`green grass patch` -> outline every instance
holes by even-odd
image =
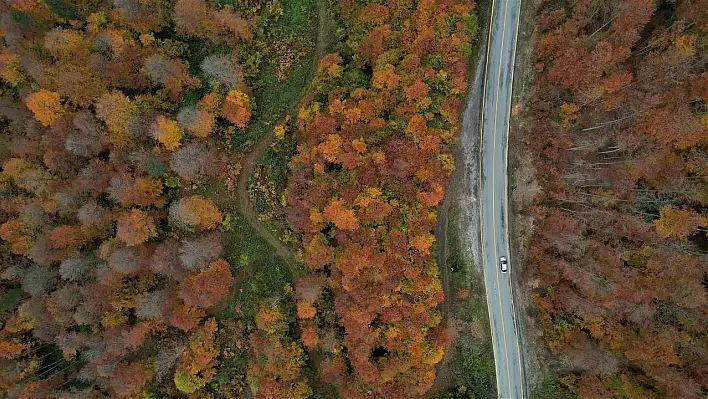
[[[258,70],[249,85],[253,91],[252,119],[245,130],[237,130],[232,142],[235,150],[245,149],[247,143],[254,143],[266,136],[279,120],[289,113],[307,89],[312,67],[315,40],[317,33],[317,5],[315,0],[293,0],[282,3],[283,13],[277,17],[269,16],[270,20],[261,32],[256,32],[255,46],[246,50],[259,55],[251,58],[260,60]],[[294,282],[294,278],[285,260],[278,257],[272,247],[250,227],[247,221],[236,211],[229,215],[228,238],[224,249],[235,275],[243,268],[247,270],[234,298],[222,312],[219,317],[228,317],[234,315],[236,303],[240,304],[246,316],[252,316],[256,304],[265,298],[283,294],[283,284]],[[283,164],[287,164],[291,151],[286,154],[276,154],[267,151],[269,164],[276,165],[277,169],[287,170]],[[277,74],[283,55],[283,49],[290,52],[292,63],[284,79],[279,79]],[[279,175],[278,180],[285,181],[285,175]]]
[[[247,129],[236,129],[232,142],[235,151],[248,151],[249,147],[266,137],[281,118],[290,113],[307,89],[313,62],[314,44],[317,32],[317,9],[315,0],[292,0],[280,4],[283,11],[282,15],[275,17],[276,12],[263,9],[266,22],[255,34],[254,42],[239,54],[246,69],[248,84],[252,91],[252,117]],[[253,322],[257,305],[277,299],[292,324],[295,319],[295,306],[293,297],[283,288],[288,284],[294,284],[294,276],[287,260],[280,258],[270,244],[251,227],[245,217],[238,212],[237,204],[232,200],[227,206],[230,210],[222,226],[224,233],[224,255],[232,267],[232,273],[239,281],[232,296],[215,316],[226,323],[232,320],[246,320]],[[273,166],[269,170],[279,170],[272,178],[279,182],[285,182],[286,165],[295,148],[293,143],[282,154],[268,148],[265,165]],[[225,380],[244,373],[247,361],[243,353],[237,353],[220,371]],[[251,173],[249,169],[241,173]]]
[[[559,380],[559,376],[553,375],[548,378],[541,384],[535,388],[530,393],[530,399],[545,399],[549,398],[558,399],[576,399],[579,397],[567,389]]]
[[[251,84],[254,94],[254,101],[251,120],[247,129],[237,132],[233,140],[234,148],[244,148],[247,142],[256,142],[271,130],[278,120],[288,114],[304,94],[309,82],[317,33],[317,6],[315,0],[290,0],[283,7],[283,15],[275,20],[268,28],[267,36],[258,50],[260,62],[258,70]],[[285,79],[278,79],[278,69],[281,62],[293,63],[285,72]]]
[[[255,306],[262,300],[283,292],[284,283],[294,283],[294,278],[286,262],[277,255],[269,244],[253,230],[243,216],[237,213],[227,214],[225,226],[224,252],[231,265],[233,275],[244,274],[235,296],[216,317],[223,318],[229,318],[235,315],[237,302],[242,306],[242,310],[247,317],[253,318]],[[246,273],[242,273],[242,269],[246,269]]]
[[[249,188],[252,192],[254,197],[253,206],[256,213],[261,214],[267,213],[270,215],[269,220],[276,218],[281,218],[285,208],[281,197],[285,190],[289,171],[288,164],[296,152],[296,142],[291,136],[276,141],[263,152],[249,179]],[[276,229],[285,228],[284,223],[279,223]]]
[[[235,150],[244,150],[249,142],[254,143],[265,137],[278,121],[291,111],[304,93],[308,85],[317,31],[317,6],[315,0],[293,0],[282,3],[282,15],[275,17],[271,11],[261,10],[268,21],[261,31],[257,30],[252,46],[243,49],[242,57],[259,60],[257,71],[248,83],[253,92],[252,118],[247,128],[243,130],[237,129],[231,141]],[[282,294],[284,283],[293,283],[294,278],[285,260],[278,257],[272,247],[251,228],[243,216],[235,211],[228,215],[226,230],[225,254],[231,265],[234,275],[243,274],[243,278],[234,297],[219,314],[220,318],[232,317],[236,309],[236,303],[240,304],[246,316],[252,317],[255,305],[265,298]],[[286,154],[275,154],[270,148],[265,162],[284,172],[277,176],[277,181],[284,181],[287,161],[284,157],[290,157],[292,150],[288,150]],[[277,76],[281,54],[284,48],[292,53],[292,64],[283,80]]]
[[[284,16],[282,24],[283,28],[287,29],[290,33],[301,36],[305,36],[312,33],[311,28],[317,24],[312,24],[313,10],[316,15],[316,0],[289,0],[285,2],[284,9]]]
[[[450,273],[450,285],[452,293],[456,293],[461,289],[469,290],[469,296],[464,300],[453,301],[452,312],[454,318],[467,322],[480,321],[489,326],[489,318],[486,300],[486,293],[482,274],[478,272],[473,261],[467,257],[463,247],[463,241],[461,235],[462,222],[460,213],[461,209],[459,204],[455,204],[449,207],[447,216],[445,261]],[[485,339],[492,340],[488,330],[485,334]]]
[[[445,227],[445,266],[449,275],[451,314],[459,328],[456,334],[456,340],[453,344],[452,364],[448,369],[455,374],[451,379],[452,385],[438,397],[447,399],[460,398],[492,399],[497,397],[496,387],[495,364],[494,360],[483,276],[476,268],[473,261],[467,256],[463,246],[461,208],[459,202],[451,205],[447,212],[447,223]],[[462,290],[468,290],[467,298],[459,298],[458,293]]]
[[[23,290],[20,288],[14,288],[6,291],[0,298],[0,311],[11,311],[15,309],[24,296]]]
[[[466,395],[461,397],[481,399],[486,398],[491,399],[496,398],[495,364],[493,356],[484,345],[478,345],[465,342],[458,346],[456,356],[456,360],[459,365],[457,378],[461,388],[457,392],[464,392]]]

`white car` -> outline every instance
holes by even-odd
[[[499,258],[501,272],[503,273],[507,273],[508,271],[508,263],[506,257],[503,257],[503,256]]]

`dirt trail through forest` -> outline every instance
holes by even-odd
[[[298,272],[295,260],[295,252],[278,238],[259,220],[249,199],[248,192],[249,178],[256,162],[274,139],[274,132],[272,128],[266,136],[262,138],[242,160],[241,164],[242,168],[239,177],[236,189],[241,213],[253,229],[274,248],[276,252],[289,266],[292,272],[296,276]],[[310,83],[303,88],[300,98],[304,97],[309,90],[320,60],[325,55],[329,42],[326,36],[331,35],[330,31],[334,25],[325,0],[317,0],[318,20],[317,36],[312,66],[309,76]],[[283,123],[285,116],[294,112],[299,102],[292,105],[278,123]]]

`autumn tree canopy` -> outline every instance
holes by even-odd
[[[520,204],[534,225],[525,249],[527,265],[522,279],[537,311],[544,341],[551,352],[569,361],[559,372],[566,391],[580,397],[700,398],[706,394],[707,359],[692,350],[706,345],[705,329],[708,300],[706,293],[706,212],[708,179],[704,156],[708,138],[704,102],[708,99],[706,65],[700,54],[705,53],[707,36],[706,0],[689,0],[667,4],[643,0],[624,0],[617,2],[544,3],[539,7],[536,28],[541,36],[535,50],[535,83],[524,129],[520,133],[519,153],[531,154],[539,195]]]
[[[318,2],[269,1],[94,1],[34,0],[3,2],[0,6],[0,235],[0,396],[25,398],[64,397],[217,397],[308,398],[333,384],[345,398],[422,396],[430,388],[444,351],[440,335],[442,291],[433,254],[435,213],[453,166],[450,147],[454,143],[476,30],[473,2],[464,0],[382,2],[345,0],[327,3],[336,20],[316,23]],[[277,221],[298,257],[271,263],[282,251],[273,251],[244,212],[250,204],[237,195],[242,182],[260,181],[268,188],[268,204],[281,204],[288,216]],[[311,65],[318,36],[340,41],[318,64]],[[256,150],[266,147],[268,161],[253,170],[241,170]],[[314,27],[339,24],[336,35],[318,35]],[[692,144],[691,128],[680,128],[682,146]],[[677,233],[670,209],[661,227]],[[655,118],[686,113],[685,107],[656,113]],[[646,124],[647,134],[666,140],[670,137]],[[616,90],[623,75],[605,83]],[[278,184],[271,184],[265,176],[278,175]],[[304,80],[314,69],[313,82]],[[308,352],[319,353],[315,363]]]
[[[242,62],[250,59],[252,74],[262,63],[251,53],[265,50],[263,32],[271,32],[276,11],[198,1],[97,1],[7,1],[0,5],[0,122],[3,132],[0,147],[0,300],[0,397],[176,397],[180,390],[202,397],[228,391],[227,396],[238,396],[245,386],[245,368],[240,383],[206,386],[214,377],[222,344],[217,342],[219,323],[205,309],[213,309],[232,294],[231,264],[225,258],[222,234],[203,232],[221,227],[226,201],[214,193],[225,186],[226,172],[240,157],[231,144],[237,126],[244,128],[252,115],[251,80],[244,79]],[[253,27],[261,32],[256,45]],[[230,103],[221,114],[224,98]]]
[[[354,398],[373,394],[385,397],[410,397],[425,394],[435,379],[434,365],[442,359],[443,349],[439,340],[430,341],[428,331],[440,325],[441,316],[436,307],[443,297],[436,264],[431,255],[436,208],[452,170],[452,158],[448,149],[457,134],[461,103],[459,96],[466,88],[469,49],[475,39],[473,5],[469,2],[420,1],[386,6],[375,2],[339,2],[339,10],[348,34],[340,52],[327,55],[319,63],[311,93],[299,108],[295,136],[298,151],[290,162],[291,174],[287,190],[287,214],[291,227],[302,236],[303,261],[311,272],[299,278],[298,287],[326,277],[328,295],[309,294],[295,303],[302,340],[306,347],[326,353],[320,368],[321,378],[336,385],[343,396]],[[333,319],[339,322],[320,322]]]

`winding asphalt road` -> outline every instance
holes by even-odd
[[[510,257],[507,209],[507,149],[512,87],[516,45],[518,35],[521,0],[493,0],[483,90],[480,156],[481,177],[481,220],[482,256],[484,264],[485,283],[492,333],[498,393],[500,398],[525,398],[522,364],[511,282],[514,271],[514,259]],[[502,255],[509,260],[509,273],[501,273],[499,259]]]

